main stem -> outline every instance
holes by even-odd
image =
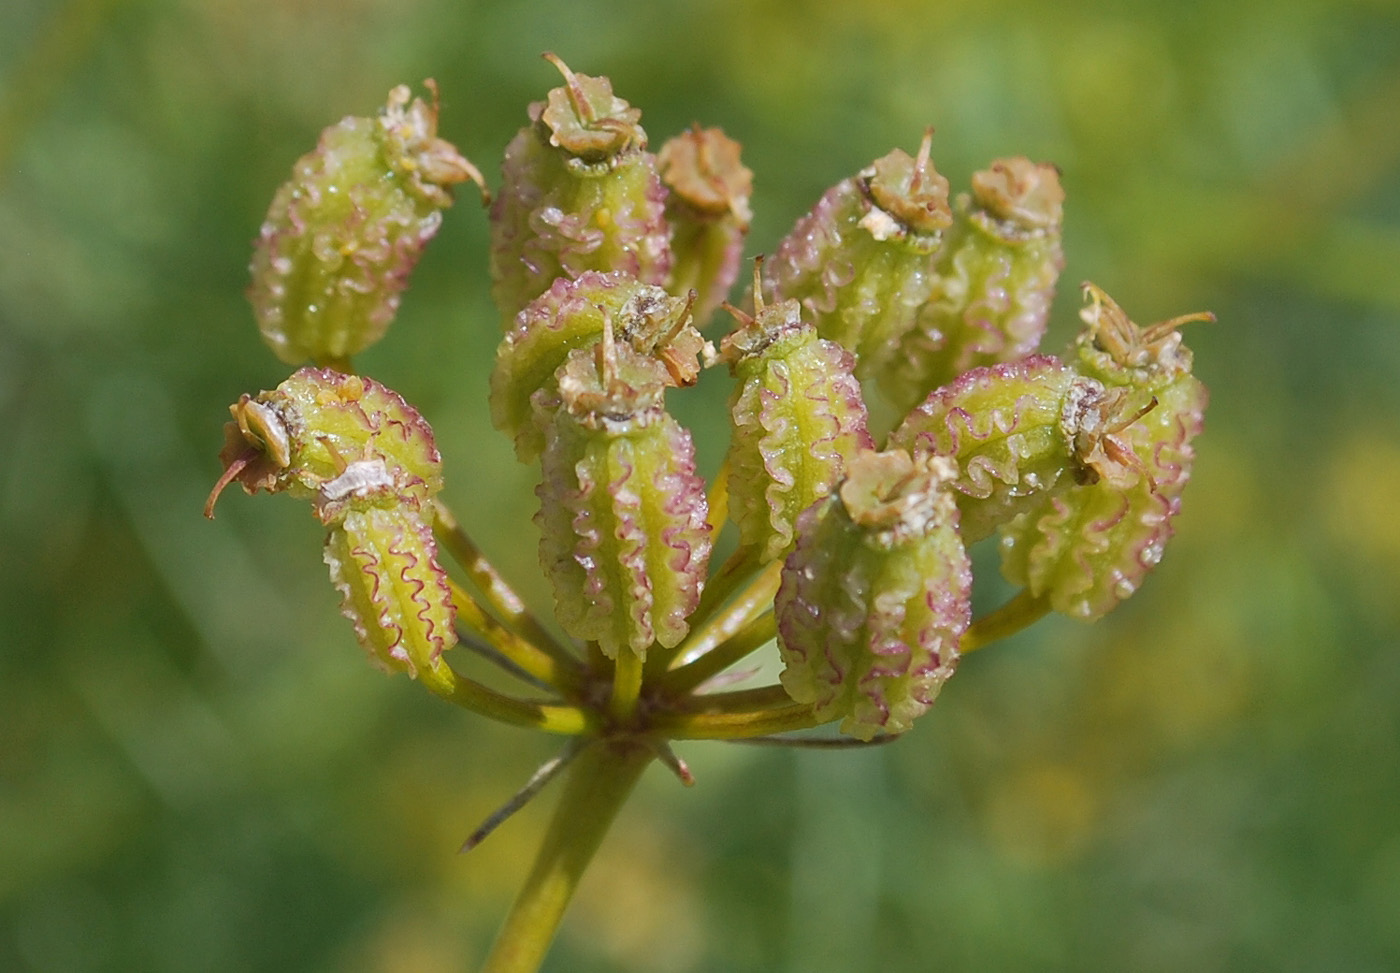
[[[588,746],[573,762],[564,791],[533,867],[482,968],[482,973],[533,973],[539,969],[582,874],[639,777],[656,753],[641,744],[600,740]]]

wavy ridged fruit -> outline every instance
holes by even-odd
[[[575,280],[560,279],[522,311],[499,346],[491,379],[490,406],[494,426],[514,438],[518,458],[525,463],[534,459],[543,447],[543,434],[534,421],[531,400],[537,391],[554,389],[555,374],[573,350],[594,345],[609,326],[616,338],[641,354],[658,359],[666,368],[665,382],[672,385],[690,385],[698,378],[700,355],[706,343],[691,324],[690,302],[620,272],[606,274],[588,271]]]
[[[936,264],[937,287],[918,315],[917,325],[905,334],[889,368],[879,374],[881,387],[899,412],[905,412],[926,395],[973,367],[1018,359],[1035,351],[1043,334],[1062,263],[1061,230],[1064,195],[1055,166],[1034,163],[1022,156],[998,160],[972,177],[973,193],[960,195],[952,213],[954,221]]]
[[[1082,314],[1088,327],[1079,340],[1082,368],[1125,395],[1150,396],[1154,407],[1115,433],[1115,439],[1127,445],[1132,455],[1119,461],[1121,476],[1079,486],[1048,499],[1002,528],[1002,571],[1009,580],[1025,585],[1033,595],[1048,598],[1054,610],[1085,620],[1097,619],[1137,590],[1146,574],[1161,560],[1195,455],[1190,441],[1201,431],[1208,395],[1204,386],[1190,374],[1191,354],[1182,344],[1177,328],[1186,321],[1208,319],[1211,315],[1189,315],[1140,329],[1101,290],[1086,284],[1091,303]]]
[[[652,643],[674,647],[688,631],[686,619],[697,605],[706,574],[711,543],[704,484],[696,472],[690,435],[664,411],[665,370],[660,364],[613,340],[609,329],[595,349],[573,351],[561,371],[557,405],[542,393],[535,398],[545,432],[537,523],[541,530],[540,560],[554,588],[557,619],[571,636],[596,642],[609,658],[627,650],[643,658]]]
[[[665,285],[670,265],[670,229],[664,217],[666,191],[658,176],[654,157],[646,151],[647,137],[639,122],[641,112],[613,94],[608,78],[574,74],[554,55],[546,55],[565,77],[565,84],[550,91],[546,102],[532,104],[528,110],[532,124],[520,130],[505,151],[502,188],[491,211],[491,269],[494,298],[508,329],[517,313],[560,277],[576,278],[586,271],[623,271],[647,284]]]
[[[850,461],[848,477],[833,496],[814,505],[799,518],[797,546],[785,563],[775,605],[783,663],[782,685],[796,702],[811,704],[818,719],[842,718],[841,731],[863,739],[904,732],[931,704],[957,665],[959,640],[970,623],[971,566],[957,530],[958,510],[944,484],[956,474],[949,459],[927,456],[915,460],[901,450],[884,453],[864,453]]]
[[[727,461],[729,512],[739,529],[742,543],[759,547],[763,561],[775,560],[792,549],[796,517],[815,501],[827,496],[844,475],[846,458],[859,451],[873,449],[860,385],[853,375],[854,358],[838,344],[818,337],[813,327],[801,321],[798,302],[789,300],[765,307],[759,296],[755,318],[736,312],[741,325],[722,342],[721,358],[728,362],[737,383],[730,399],[732,429]]]
[[[669,189],[665,215],[673,230],[671,275],[667,290],[681,296],[693,288],[697,294],[694,311],[696,322],[702,328],[727,296],[739,272],[744,241],[751,222],[752,172],[740,162],[741,146],[717,128],[703,129],[698,126],[665,142],[657,156],[662,182]]]
[[[348,510],[373,505],[407,504],[419,510],[442,488],[441,459],[428,423],[399,394],[372,379],[309,366],[298,371],[276,388],[253,397],[245,395],[230,410],[235,420],[225,425],[225,445],[219,456],[226,470],[210,497],[205,513],[212,516],[213,505],[222,489],[236,479],[250,495],[260,489],[312,499],[321,522],[332,525]]]
[[[897,149],[828,191],[785,237],[770,264],[765,296],[771,301],[796,298],[822,337],[835,341],[857,354],[857,374],[862,377],[878,372],[894,352],[935,286],[934,262],[945,228],[952,222],[947,200],[948,184],[928,160],[931,131],[925,134],[917,158]]]
[[[1121,486],[1135,477],[1122,462],[1128,446],[1120,441],[1121,423],[1130,424],[1138,419],[1135,400],[1080,374],[1052,356],[1032,356],[1021,361],[972,369],[926,398],[889,437],[888,446],[955,459],[960,472],[953,484],[961,514],[962,537],[969,545],[989,535],[995,528],[1037,504],[1044,495],[1062,491],[1080,483],[1106,478]]]
[[[437,108],[411,96],[406,85],[391,90],[386,107],[378,118],[349,117],[322,132],[317,149],[296,162],[292,178],[279,189],[260,230],[251,265],[252,282],[248,292],[263,337],[281,359],[294,365],[311,359],[320,363],[339,362],[377,342],[393,319],[413,267],[441,224],[441,209],[452,203],[451,186],[469,179],[484,184],[476,168],[436,134]]]
[[[447,578],[439,563],[432,528],[431,498],[442,488],[441,461],[428,424],[397,393],[368,378],[310,367],[299,370],[274,390],[243,398],[230,408],[235,420],[225,426],[226,443],[220,455],[226,470],[210,496],[205,511],[209,517],[222,488],[236,479],[250,495],[260,489],[310,499],[317,516],[329,529],[324,555],[333,582],[342,595],[342,612],[353,621],[358,639],[379,667],[415,676],[438,665],[439,655],[456,642],[453,605]]]
[[[342,613],[353,622],[358,640],[378,667],[415,677],[440,665],[440,655],[456,643],[455,612],[445,570],[439,565],[431,527],[410,507],[373,507],[349,511],[330,531],[323,554],[333,583],[342,596]]]

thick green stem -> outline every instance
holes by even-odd
[[[723,610],[713,614],[693,629],[689,636],[672,651],[664,666],[653,667],[653,660],[649,659],[648,671],[653,674],[664,671],[677,659],[694,661],[712,651],[720,644],[733,638],[763,612],[769,610],[780,583],[782,562],[771,563],[746,586]]]
[[[667,670],[675,659],[692,650],[692,646],[713,627],[715,612],[760,565],[758,548],[753,546],[740,546],[719,570],[708,579],[697,607],[688,620],[691,630],[690,635],[676,646],[667,651],[655,646],[647,661],[647,673],[655,675]],[[723,618],[731,615],[733,610],[724,613]]]
[[[745,545],[735,550],[718,572],[707,583],[696,610],[690,620],[693,626],[698,627],[704,624],[716,609],[726,601],[742,583],[748,579],[760,566],[760,549],[752,545]]]
[[[355,371],[352,360],[347,356],[322,356],[315,361],[318,367],[331,369],[346,375],[354,375]]]
[[[620,651],[615,663],[612,695],[609,702],[609,710],[613,719],[620,723],[628,722],[636,708],[643,682],[644,666],[642,658],[624,647]]]
[[[650,748],[636,743],[596,741],[574,760],[563,794],[534,865],[483,966],[482,973],[532,973],[539,969],[581,876],[640,775],[656,754]]]
[[[717,476],[709,489],[707,501],[708,511],[707,520],[717,536],[728,517],[728,492],[727,488],[729,465],[726,457]]]
[[[737,739],[764,736],[814,727],[832,721],[815,718],[811,705],[790,703],[773,709],[734,713],[722,712],[690,714],[676,714],[656,722],[654,729],[665,736],[675,739]]]
[[[657,714],[648,728],[659,736],[674,739],[735,739],[769,735],[818,726],[835,718],[820,719],[815,716],[811,705],[794,703],[780,685],[694,696],[685,699],[688,710]]]

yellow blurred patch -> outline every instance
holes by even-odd
[[[1098,151],[1123,157],[1140,158],[1141,146],[1162,140],[1163,120],[1172,117],[1177,91],[1176,64],[1156,25],[1118,21],[1110,23],[1092,22],[1079,25],[1073,33],[1062,38],[1064,53],[1056,61],[1063,107],[1082,140],[1092,143]]]
[[[352,973],[452,973],[468,968],[471,958],[457,937],[445,935],[439,917],[419,914],[401,905],[381,913],[376,924],[362,939],[349,944],[335,968]]]
[[[608,958],[608,969],[644,971],[648,973],[685,973],[696,968],[703,955],[703,909],[693,888],[688,882],[684,860],[677,862],[679,837],[673,833],[660,831],[634,819],[626,819],[610,835],[583,879],[561,933],[581,949],[586,942],[588,950]]]
[[[1087,844],[1099,815],[1099,801],[1092,788],[1079,771],[1065,765],[1043,764],[1024,769],[1005,778],[991,792],[984,813],[984,824],[990,839],[1004,857],[1026,867],[1041,868],[1058,865],[1076,858]]]
[[[1400,618],[1400,602],[1395,598],[1400,570],[1400,436],[1392,429],[1376,429],[1355,433],[1336,448],[1315,503],[1326,530],[1326,540],[1336,548],[1336,559],[1350,575],[1351,589],[1358,604],[1379,628],[1391,628]]]
[[[1174,523],[1177,534],[1167,548],[1167,558],[1217,557],[1222,544],[1259,529],[1259,511],[1266,509],[1268,498],[1261,484],[1263,477],[1257,466],[1256,452],[1247,440],[1231,437],[1229,428],[1215,428],[1209,408],[1206,413],[1206,433],[1197,442],[1198,456],[1182,500],[1182,512]]]
[[[1337,448],[1329,465],[1325,491],[1320,505],[1325,511],[1329,537],[1352,552],[1370,560],[1393,565],[1400,561],[1400,437],[1395,430],[1373,429],[1354,435]]]

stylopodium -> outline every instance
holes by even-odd
[[[763,738],[829,723],[862,742],[902,735],[932,703],[964,655],[1055,611],[1088,621],[1134,593],[1171,536],[1207,397],[1178,328],[1195,314],[1140,328],[1100,288],[1085,284],[1084,330],[1062,357],[1037,351],[1060,270],[1063,196],[1058,169],[1020,157],[995,160],[955,200],[931,160],[931,128],[913,155],[896,148],[827,192],[756,269],[742,308],[724,304],[735,326],[716,342],[699,331],[732,289],[750,222],[751,177],[732,138],[698,125],[650,153],[640,114],[602,77],[582,76],[547,54],[562,76],[508,147],[492,211],[490,263],[503,330],[488,398],[492,419],[527,464],[539,463],[539,549],[562,639],[518,597],[439,499],[443,467],[429,423],[395,391],[354,372],[350,357],[380,339],[457,183],[482,177],[436,130],[437,107],[395,87],[378,118],[349,118],[327,130],[274,197],[253,257],[250,296],[265,339],[286,362],[310,362],[277,387],[232,405],[220,478],[205,513],[228,483],[305,498],[327,531],[325,559],[358,638],[378,666],[417,678],[435,693],[495,719],[569,736],[574,771],[540,858],[487,964],[490,970],[536,969],[581,870],[641,770],[658,758],[690,780],[669,740]],[[708,485],[697,470],[690,435],[666,406],[715,364],[733,375],[728,458]],[[1023,590],[999,610],[973,620],[968,545],[999,533],[1003,574]],[[460,633],[527,686],[516,695],[487,688],[448,663]],[[716,677],[775,639],[784,670],[775,685],[727,690]],[[884,438],[871,429],[865,396],[879,394],[904,419]],[[721,565],[709,562],[717,533],[732,518],[738,547]]]

